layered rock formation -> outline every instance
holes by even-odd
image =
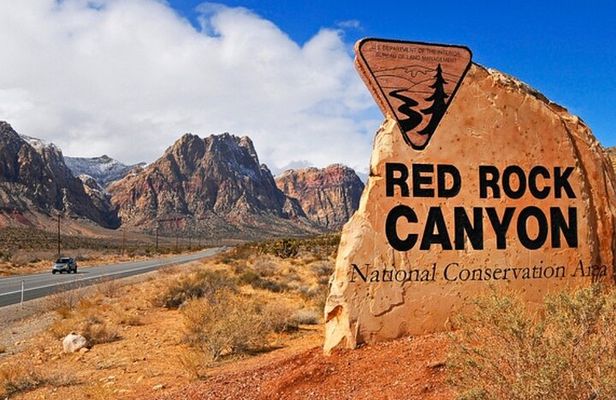
[[[116,211],[111,202],[111,196],[99,184],[93,177],[83,174],[78,176],[82,183],[85,192],[91,200],[97,209],[102,211],[106,215],[113,216],[117,216]]]
[[[612,148],[608,148],[607,151],[609,158],[611,159],[612,165],[614,168],[615,171],[616,169],[616,147],[610,147]]]
[[[430,142],[424,150],[416,150],[405,144],[402,133],[394,120],[387,119],[376,135],[371,161],[371,173],[358,210],[344,228],[325,310],[326,326],[325,351],[341,344],[352,348],[358,344],[447,329],[449,319],[460,312],[478,294],[490,287],[516,290],[530,302],[540,302],[547,292],[601,281],[612,285],[616,263],[616,178],[609,161],[589,129],[581,120],[522,83],[501,73],[472,65]],[[534,191],[529,190],[530,175],[534,168]],[[504,175],[511,180],[509,187],[503,186]],[[481,169],[484,173],[484,183],[480,183]],[[455,180],[454,167],[460,174]]]
[[[47,144],[37,139],[26,137],[20,137],[7,122],[0,122],[0,207],[3,213],[10,216],[5,221],[11,221],[10,215],[19,215],[20,223],[28,224],[28,218],[22,215],[29,213],[35,214],[40,213],[49,217],[58,213],[73,218],[84,218],[106,227],[117,227],[118,221],[115,214],[106,209],[98,208],[86,193],[80,180],[74,177],[65,164],[61,151],[52,144]]]
[[[314,168],[294,169],[288,170],[276,178],[276,186],[289,197],[297,200],[308,218],[316,224],[330,230],[338,230],[346,223],[357,208],[364,186],[354,170],[339,164],[334,164],[322,169]]]
[[[322,231],[310,223],[296,201],[287,197],[278,189],[268,168],[260,163],[252,142],[248,137],[237,137],[227,133],[203,138],[190,134],[185,134],[172,146],[166,150],[163,156],[145,168],[141,173],[129,175],[109,187],[113,203],[117,206],[123,225],[151,231],[159,227],[163,232],[204,237],[217,237],[258,238],[267,235],[281,235],[314,233]]]
[[[87,175],[93,178],[101,188],[105,188],[111,183],[120,179],[132,172],[137,172],[145,166],[145,163],[141,163],[132,165],[126,165],[106,155],[98,157],[64,157],[65,163],[72,172],[74,176]]]

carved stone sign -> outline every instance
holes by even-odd
[[[351,348],[357,344],[448,329],[448,319],[478,293],[491,286],[518,290],[530,302],[539,302],[548,291],[589,284],[598,281],[614,284],[616,240],[616,177],[600,145],[583,122],[526,85],[506,75],[471,63],[468,48],[366,39],[356,45],[358,70],[387,118],[376,135],[370,166],[370,175],[357,212],[344,227],[326,308],[326,351],[342,343]]]

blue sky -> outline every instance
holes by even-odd
[[[616,146],[613,105],[616,101],[616,59],[615,8],[609,4],[590,1],[582,4],[548,1],[519,4],[512,2],[440,2],[419,6],[420,2],[302,1],[225,0],[221,3],[203,3],[199,0],[32,0],[24,1],[0,1],[0,66],[0,120],[6,120],[20,133],[57,144],[67,156],[98,156],[105,154],[127,163],[153,162],[186,131],[203,137],[224,132],[251,137],[261,160],[276,174],[288,168],[342,163],[367,173],[374,133],[384,118],[353,67],[352,52],[354,41],[366,36],[466,45],[473,50],[475,61],[518,77],[585,120],[604,146]]]
[[[516,76],[547,95],[550,99],[566,107],[585,121],[604,145],[616,146],[615,112],[613,108],[616,103],[616,6],[609,2],[591,1],[583,2],[561,1],[495,2],[427,2],[419,7],[418,2],[382,1],[375,2],[314,0],[308,1],[220,1],[230,7],[243,6],[275,24],[293,40],[302,45],[323,28],[331,28],[346,22],[344,37],[349,46],[359,38],[369,36],[467,45],[474,52],[474,61]],[[196,25],[195,7],[202,1],[194,0],[169,0],[170,5]],[[356,21],[359,26],[355,27],[348,21]]]

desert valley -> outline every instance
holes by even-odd
[[[0,400],[591,400],[616,399],[616,141],[613,109],[616,89],[609,79],[615,67],[614,5],[538,2],[522,4],[335,2],[299,2],[171,0],[34,0],[26,2],[0,2],[1,66],[0,91]]]

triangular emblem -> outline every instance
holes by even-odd
[[[398,123],[405,142],[414,149],[421,150],[426,147],[453,99],[463,79],[471,64],[472,52],[463,46],[444,45],[368,38],[358,41],[355,47],[355,64],[362,78],[384,114],[393,117]]]

